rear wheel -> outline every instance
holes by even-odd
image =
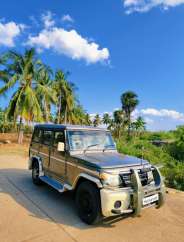
[[[35,185],[41,185],[42,183],[42,182],[39,177],[39,166],[38,162],[34,162],[33,164],[32,173],[32,180]]]
[[[76,194],[76,205],[78,212],[79,216],[81,219],[83,221],[88,224],[96,224],[100,222],[102,217],[101,214],[100,196],[99,191],[91,182],[86,181],[86,182],[81,183],[78,188]]]

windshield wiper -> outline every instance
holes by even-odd
[[[110,147],[115,147],[113,146],[115,145],[112,144],[104,146],[103,152],[109,148]]]
[[[84,150],[84,154],[89,148],[96,146],[101,145],[99,144],[95,144],[91,145],[87,146],[88,147]]]

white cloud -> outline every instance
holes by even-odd
[[[126,9],[126,13],[129,14],[133,13],[134,12],[147,12],[153,8],[156,7],[160,7],[164,10],[166,10],[171,7],[174,7],[179,5],[184,4],[184,0],[122,0]]]
[[[55,25],[55,21],[53,19],[53,13],[49,11],[45,12],[47,13],[42,14],[41,18],[44,24],[44,26],[47,30],[48,29],[54,26]]]
[[[140,110],[140,114],[152,116],[158,117],[169,118],[180,121],[184,121],[184,114],[174,110],[163,109],[157,110],[159,109],[150,108],[146,108],[148,109],[144,109]]]
[[[20,35],[23,30],[24,30],[26,26],[22,24],[16,24],[15,22],[11,21],[12,22],[4,23],[0,22],[0,46],[14,47],[15,45],[15,43],[14,42],[16,37]]]
[[[72,30],[68,31],[62,28],[54,27],[50,29],[45,29],[40,32],[37,36],[29,36],[28,38],[27,45],[34,46],[40,50],[47,49],[51,49],[55,50],[58,54],[63,54],[76,60],[84,59],[87,63],[95,63],[101,61],[108,60],[109,58],[109,49],[105,48],[100,49],[99,45],[98,44],[94,42],[90,42],[79,34],[78,34],[76,30]]]
[[[73,23],[74,21],[74,19],[68,14],[62,16],[62,21],[65,22],[69,22]]]
[[[143,117],[143,118],[146,123],[146,128],[149,130],[155,131],[166,130],[173,130],[179,125],[184,125],[184,113],[179,112],[175,110],[166,109],[146,108],[144,109],[135,109],[133,112],[131,117],[132,121],[135,121],[139,116]]]

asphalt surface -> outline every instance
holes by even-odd
[[[39,187],[32,184],[30,171],[27,170],[27,159],[18,155],[0,155],[0,242],[56,242],[60,241],[65,242],[136,242],[184,242],[184,193],[173,190],[169,190],[167,197],[167,201],[164,207],[158,210],[154,208],[145,209],[140,217],[134,218],[130,217],[124,218],[107,219],[98,226],[88,226],[81,222],[76,213],[73,197],[71,193],[60,194],[56,191],[46,185]]]

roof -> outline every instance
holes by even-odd
[[[75,125],[65,124],[67,125],[63,124],[38,124],[34,126],[36,127],[34,128],[45,129],[55,129],[59,130],[60,129],[75,130],[87,130],[106,131],[106,129],[102,128],[95,127],[91,126],[87,126]]]

